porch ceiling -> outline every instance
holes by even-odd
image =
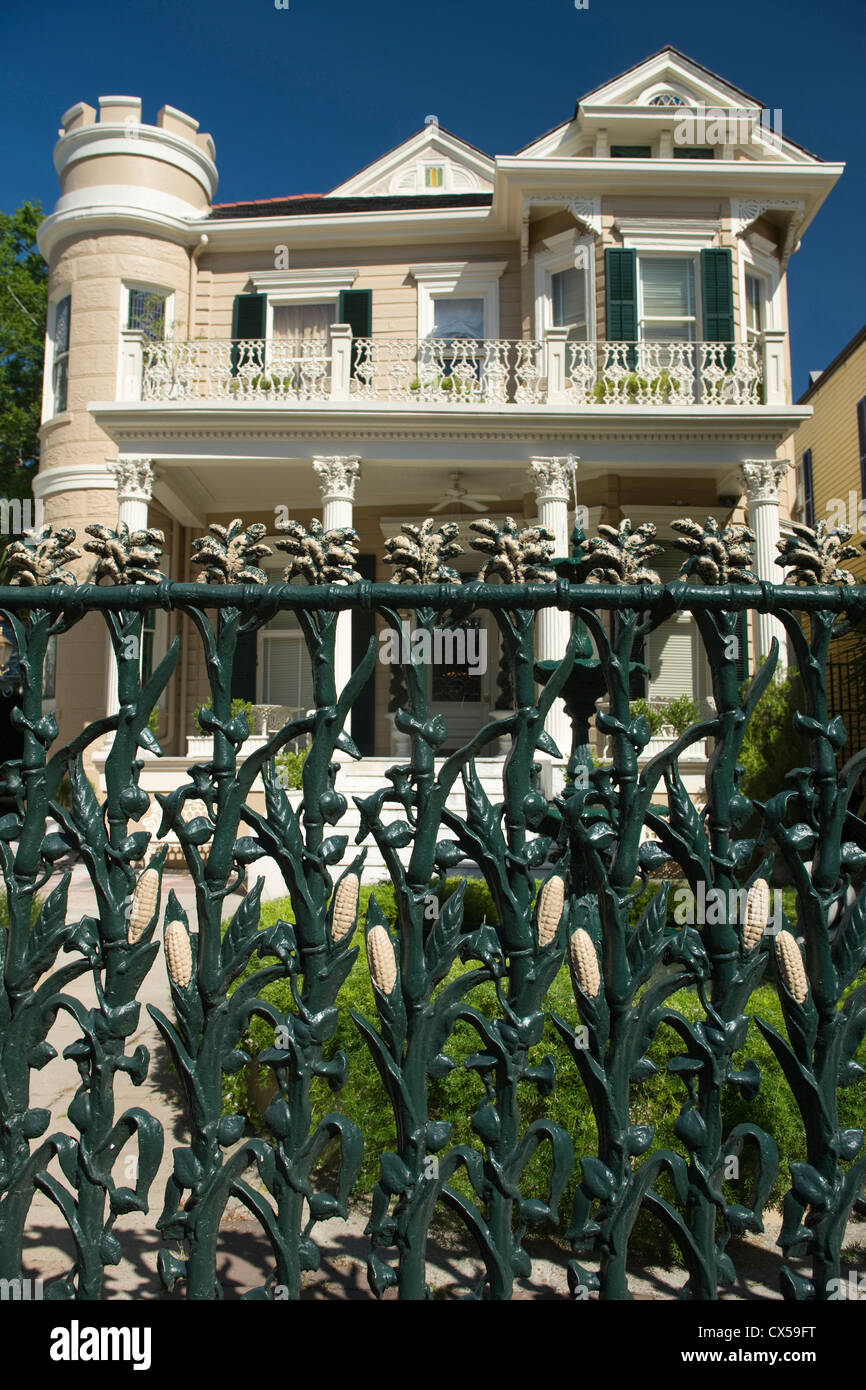
[[[155,457],[156,477],[154,496],[186,525],[202,525],[209,514],[230,512],[241,515],[272,511],[285,505],[291,514],[322,509],[321,488],[308,455],[302,458],[177,460]],[[404,458],[390,461],[362,455],[361,470],[355,493],[355,509],[401,510],[404,514],[427,515],[444,500],[454,471],[460,471],[460,485],[468,494],[485,493],[493,498],[481,511],[455,507],[465,519],[507,511],[523,512],[523,499],[533,495],[528,453],[523,459],[471,460]],[[756,457],[765,451],[724,449],[698,462],[694,456],[673,460],[669,451],[655,459],[612,458],[607,462],[587,459],[582,453],[582,441],[573,441],[556,452],[573,452],[580,457],[577,474],[578,501],[582,485],[614,471],[618,476],[645,477],[654,496],[661,476],[677,479],[677,492],[687,494],[689,482],[701,477],[714,483],[718,494],[732,492],[731,479],[742,456]],[[766,449],[768,459],[776,454]]]

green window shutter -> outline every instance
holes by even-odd
[[[337,321],[351,325],[353,337],[369,337],[372,333],[372,290],[344,290],[340,292]]]
[[[239,294],[234,299],[231,336],[233,340],[256,339],[264,339],[266,330],[266,296],[262,294]],[[236,375],[240,356],[238,348],[233,345],[231,367],[232,375]]]
[[[605,253],[606,319],[606,338],[612,342],[635,342],[637,338],[637,275],[636,252],[630,249],[608,248]],[[636,363],[636,351],[628,352],[627,363],[630,370],[634,370]]]
[[[342,290],[339,297],[337,322],[351,325],[353,340],[357,338],[369,338],[372,334],[372,290]],[[353,342],[351,358],[351,371],[354,376],[357,357],[357,350]]]
[[[703,249],[701,253],[701,271],[703,318],[703,334],[705,342],[734,342],[732,257],[730,249]],[[725,367],[730,371],[733,366],[733,352],[725,354]]]

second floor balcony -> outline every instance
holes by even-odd
[[[140,334],[126,333],[123,399],[161,403],[312,406],[334,403],[457,411],[551,406],[587,410],[634,406],[680,410],[702,407],[725,409],[784,404],[783,332],[767,332],[747,343],[694,341],[570,342],[565,329],[550,329],[543,339],[504,340],[374,337],[353,338],[349,326],[337,324],[324,339],[209,339],[145,342]]]

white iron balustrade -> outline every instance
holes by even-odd
[[[215,400],[261,403],[354,400],[450,409],[476,405],[667,406],[754,406],[763,404],[764,352],[760,343],[682,342],[547,342],[536,340],[423,339],[358,337],[351,341],[351,376],[341,374],[331,341],[308,339],[202,340],[148,343],[144,348],[142,400],[172,402]],[[558,390],[553,387],[552,352],[565,353]]]

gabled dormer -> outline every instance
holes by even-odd
[[[424,128],[348,180],[332,190],[330,196],[379,196],[490,193],[493,187],[494,161],[480,151],[441,128],[435,116],[428,116]]]
[[[764,108],[761,102],[670,46],[580,98],[573,117],[518,152],[522,157],[591,158],[724,159],[796,164],[811,161],[813,157],[783,135],[780,111]]]

